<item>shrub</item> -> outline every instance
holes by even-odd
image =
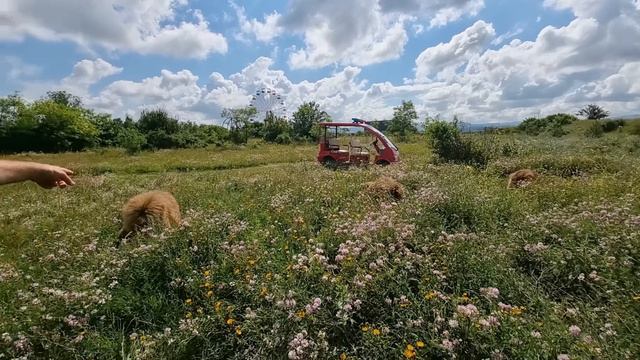
[[[122,128],[117,138],[117,143],[124,148],[129,155],[135,154],[141,151],[146,144],[147,140],[145,136],[135,128]]]
[[[552,136],[559,137],[568,133],[562,127],[570,124],[578,120],[574,115],[559,113],[558,114],[550,115],[543,118],[537,118],[533,117],[525,120],[517,127],[518,130],[530,135],[538,135],[548,130]]]
[[[594,121],[586,130],[585,132],[585,136],[593,138],[597,138],[603,136],[604,132],[603,126],[598,121]]]
[[[454,124],[443,121],[433,121],[426,128],[426,134],[429,144],[440,161],[459,163],[463,163],[478,166],[484,166],[488,161],[488,157],[484,151],[471,141],[463,139],[458,128]]]
[[[602,125],[603,131],[606,133],[610,132],[615,131],[624,126],[626,121],[622,120],[613,120],[611,121],[605,121]]]

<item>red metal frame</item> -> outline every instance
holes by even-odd
[[[358,165],[370,163],[370,154],[363,151],[363,147],[350,147],[346,150],[334,144],[330,144],[330,139],[327,135],[330,129],[328,128],[335,128],[335,138],[338,139],[338,128],[343,127],[357,127],[362,128],[376,139],[371,145],[375,156],[373,160],[374,164],[386,165],[394,163],[399,161],[399,153],[397,147],[381,132],[364,121],[359,119],[353,119],[353,122],[324,122],[319,124],[322,132],[319,143],[319,151],[316,159],[323,164],[328,164],[332,163],[339,164],[351,164]]]

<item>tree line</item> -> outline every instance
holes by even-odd
[[[81,151],[92,148],[117,147],[126,149],[130,153],[147,150],[186,148],[201,148],[211,145],[220,146],[226,143],[243,144],[251,138],[260,138],[270,142],[286,144],[295,141],[316,141],[318,134],[318,122],[331,121],[327,113],[315,102],[303,103],[294,114],[292,122],[269,113],[263,122],[255,121],[256,112],[255,108],[249,107],[223,110],[221,115],[226,126],[198,124],[188,121],[180,121],[163,109],[144,109],[137,120],[127,116],[123,119],[115,118],[108,114],[98,113],[84,106],[80,98],[65,91],[50,91],[43,98],[29,102],[17,94],[0,97],[0,153]]]

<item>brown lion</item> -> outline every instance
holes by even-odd
[[[365,183],[366,188],[369,193],[375,196],[386,196],[390,195],[397,200],[399,200],[403,198],[405,194],[405,190],[403,185],[394,179],[387,176],[383,176],[373,181]]]
[[[175,227],[179,225],[181,221],[181,217],[179,205],[173,195],[167,192],[159,191],[150,191],[135,196],[129,199],[122,209],[122,228],[119,234],[120,241],[139,229],[137,228],[150,224],[152,220],[159,222],[167,229]]]
[[[508,181],[507,188],[522,187],[526,186],[535,180],[539,176],[537,172],[529,169],[522,169],[510,174]]]

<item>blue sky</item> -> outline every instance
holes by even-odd
[[[0,96],[19,91],[27,98],[36,99],[51,89],[65,89],[81,96],[87,106],[116,115],[135,114],[147,107],[163,107],[186,121],[217,122],[222,108],[247,105],[256,89],[270,87],[285,99],[288,114],[304,101],[318,101],[334,118],[389,118],[401,99],[413,100],[420,115],[458,116],[469,122],[520,120],[527,116],[563,111],[574,112],[586,103],[598,102],[619,116],[640,113],[640,8],[639,0],[544,0],[430,0],[324,0],[231,1],[179,0],[7,0],[0,8]]]

